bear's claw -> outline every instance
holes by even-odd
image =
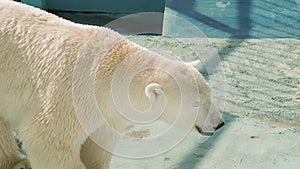
[[[16,164],[13,168],[14,169],[32,169],[30,163],[27,159],[24,159],[22,160]]]

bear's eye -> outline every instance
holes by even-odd
[[[157,97],[161,95],[161,92],[158,90],[153,90],[153,92],[156,98]]]

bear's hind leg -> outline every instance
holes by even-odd
[[[25,159],[21,159],[20,155],[17,149],[17,146],[15,140],[13,136],[13,132],[11,128],[8,123],[4,119],[0,117],[0,168],[3,169],[28,169],[31,167],[30,166],[29,162]]]

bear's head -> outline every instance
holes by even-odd
[[[194,128],[202,135],[211,136],[213,133],[224,125],[224,121],[219,110],[214,105],[212,101],[212,89],[197,69],[199,67],[200,61],[196,61],[187,63],[186,62],[171,60],[161,56],[149,50],[143,48],[140,50],[135,52],[118,66],[117,70],[113,78],[118,79],[118,81],[112,81],[113,85],[117,83],[118,84],[115,90],[121,88],[128,91],[122,94],[118,94],[113,98],[121,96],[119,95],[126,95],[124,98],[125,101],[127,97],[131,105],[126,107],[126,103],[119,102],[119,104],[124,104],[125,106],[119,109],[126,110],[129,112],[135,111],[131,109],[126,108],[132,106],[141,113],[131,114],[131,119],[135,119],[139,121],[149,122],[159,118],[173,124],[177,122],[179,127],[185,125],[188,123],[193,123]]]

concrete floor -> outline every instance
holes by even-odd
[[[226,126],[219,132],[203,144],[199,144],[199,136],[197,132],[191,132],[183,141],[170,151],[161,155],[155,157],[135,160],[114,156],[112,160],[111,167],[113,169],[119,169],[123,168],[130,169],[209,169],[213,168],[218,169],[227,169],[231,168],[238,169],[250,169],[254,168],[261,169],[283,169],[281,168],[297,169],[300,164],[299,158],[300,146],[299,141],[300,137],[299,132],[299,128],[293,127],[280,127],[275,124],[271,125],[263,121],[242,116],[234,116],[230,114],[225,114],[226,122]]]
[[[214,89],[218,104],[223,110],[226,123],[226,126],[204,143],[199,144],[199,136],[197,132],[193,131],[179,144],[171,150],[156,157],[140,159],[132,159],[114,156],[111,165],[112,169],[128,168],[129,169],[197,169],[214,168],[221,169],[234,168],[249,169],[253,168],[264,169],[280,169],[284,168],[295,169],[299,168],[300,164],[300,73],[299,65],[300,65],[299,49],[300,41],[292,39],[257,39],[243,40],[221,39],[205,39],[209,44],[209,50],[204,50],[208,52],[215,49],[217,55],[221,58],[221,62],[214,64],[215,68],[214,73],[206,76]],[[169,51],[185,60],[197,59],[184,44],[173,39],[156,36],[134,36],[128,38],[134,41],[158,52],[165,53]],[[204,44],[203,39],[191,38],[188,42],[188,46],[193,49]],[[198,59],[202,60],[205,66],[209,60],[198,55]],[[223,94],[222,82],[226,84],[225,98]],[[226,80],[221,82],[219,76],[224,73]],[[200,47],[196,53],[202,52],[204,56],[203,49]],[[137,133],[141,129],[135,129]],[[148,130],[151,134],[151,127]]]

